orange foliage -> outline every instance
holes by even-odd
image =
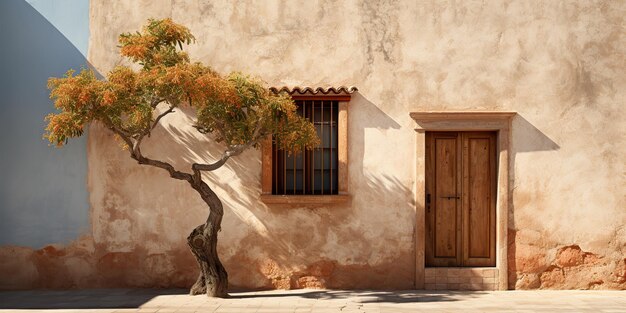
[[[48,123],[44,137],[57,146],[65,144],[68,139],[82,135],[86,123],[97,121],[129,138],[137,138],[149,133],[158,115],[157,104],[164,103],[171,107],[189,105],[196,108],[197,114],[195,125],[199,132],[214,134],[216,139],[230,146],[251,143],[255,144],[261,139],[274,134],[280,147],[291,150],[310,148],[320,143],[312,124],[297,114],[293,101],[287,95],[277,95],[268,91],[259,80],[237,73],[224,76],[199,62],[191,63],[187,54],[182,51],[182,44],[189,44],[195,40],[189,29],[168,19],[158,20],[150,19],[141,32],[120,34],[119,41],[122,55],[143,66],[138,72],[126,66],[118,66],[108,73],[106,80],[99,80],[91,70],[84,69],[77,74],[71,69],[63,78],[51,78],[48,83],[55,106],[60,112],[46,117]]]

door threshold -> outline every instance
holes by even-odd
[[[498,280],[499,272],[496,267],[425,267],[425,290],[486,290],[498,290]]]

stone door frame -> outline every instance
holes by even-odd
[[[416,217],[415,240],[416,261],[415,266],[415,289],[424,289],[425,283],[425,139],[425,131],[497,131],[497,154],[498,158],[497,169],[496,224],[496,268],[498,272],[497,290],[508,290],[507,234],[508,230],[509,196],[509,159],[511,135],[511,122],[516,112],[483,111],[479,112],[447,111],[422,111],[409,113],[411,117],[417,123],[416,132],[416,156],[415,160],[416,168],[415,191]]]

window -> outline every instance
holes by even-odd
[[[334,88],[295,88],[291,89],[285,87],[281,89],[271,88],[275,92],[285,91],[291,94],[298,108],[298,113],[310,120],[314,125],[321,142],[320,146],[311,151],[304,151],[294,155],[278,149],[269,137],[263,144],[262,167],[262,191],[261,200],[266,203],[287,204],[326,204],[341,203],[349,200],[348,190],[347,153],[347,120],[348,104],[351,98],[351,94],[358,89],[353,87],[349,88],[344,87]]]
[[[338,101],[310,100],[297,100],[298,113],[313,123],[321,142],[320,146],[311,151],[305,151],[295,154],[282,150],[278,150],[274,142],[272,145],[272,195],[311,195],[338,194],[337,184],[338,180],[337,169],[338,165],[337,136]]]

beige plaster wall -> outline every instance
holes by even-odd
[[[423,188],[424,175],[415,175],[415,124],[408,112],[430,110],[490,110],[519,112],[513,121],[510,157],[509,288],[626,288],[626,149],[625,140],[626,38],[624,30],[625,2],[615,1],[271,1],[128,1],[92,0],[89,60],[102,74],[124,61],[117,56],[117,34],[138,28],[150,17],[169,17],[192,28],[198,43],[188,48],[192,58],[210,64],[220,72],[241,71],[260,76],[270,85],[356,85],[360,90],[349,104],[349,160],[351,204],[336,207],[292,208],[269,207],[258,201],[260,190],[260,151],[248,151],[206,178],[225,202],[226,211],[220,239],[220,252],[235,288],[412,288],[415,275],[415,188]],[[68,279],[57,278],[60,286],[188,286],[196,276],[196,268],[183,240],[190,230],[205,219],[208,211],[192,190],[160,170],[142,167],[132,161],[105,130],[93,126],[89,133],[89,186],[92,209],[92,232],[69,247],[53,247],[34,252],[15,247],[35,269],[11,264],[0,266],[0,272],[18,268],[34,285],[42,283],[47,266],[72,272]],[[190,161],[211,160],[221,149],[189,128],[190,112],[181,112],[168,118],[146,144],[147,155],[164,157],[184,171]]]

